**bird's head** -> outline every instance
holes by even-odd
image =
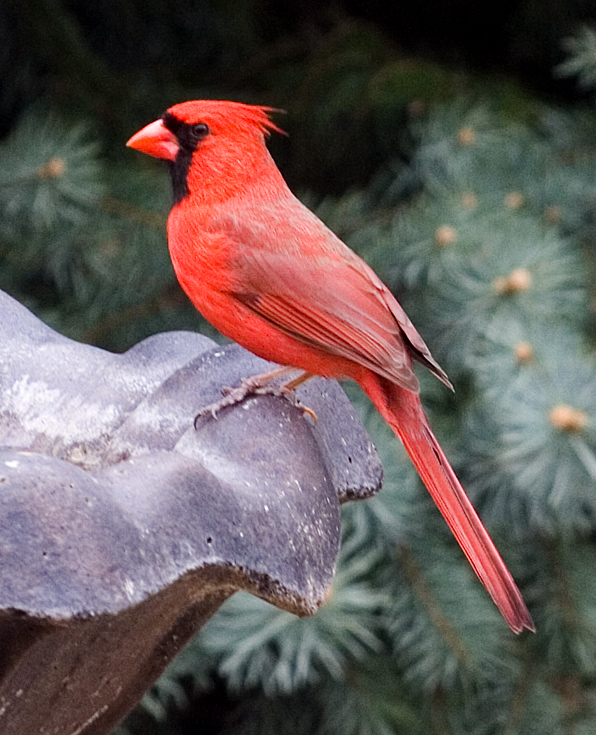
[[[219,198],[223,198],[254,176],[260,165],[270,160],[263,139],[272,131],[283,132],[269,119],[273,108],[228,101],[203,100],[186,102],[175,105],[166,110],[161,117],[143,128],[128,140],[127,146],[169,162],[171,171],[175,203],[190,196],[217,186]]]

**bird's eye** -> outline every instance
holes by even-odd
[[[197,123],[191,127],[192,135],[195,140],[199,141],[205,138],[210,132],[209,126],[204,123]]]

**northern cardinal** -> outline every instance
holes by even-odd
[[[449,380],[393,295],[372,270],[292,194],[267,149],[264,138],[272,131],[281,132],[270,118],[271,108],[226,101],[191,101],[172,106],[161,117],[135,134],[126,145],[168,162],[173,185],[174,204],[168,219],[169,248],[177,277],[196,308],[220,332],[262,358],[287,367],[247,380],[228,403],[260,388],[271,378],[300,369],[301,375],[284,386],[290,390],[313,375],[356,381],[403,443],[426,486],[475,571],[514,633],[535,627],[520,592],[432,432],[419,400],[419,385],[411,364],[415,359],[449,387]]]

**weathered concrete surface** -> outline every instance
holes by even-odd
[[[74,342],[55,333],[0,291],[0,731],[3,735],[107,733],[134,705],[183,645],[235,590],[245,589],[299,615],[312,614],[323,600],[333,574],[339,543],[339,501],[369,497],[380,487],[382,472],[376,453],[340,387],[331,381],[312,380],[298,392],[298,399],[317,413],[317,424],[283,398],[254,397],[192,427],[197,410],[219,398],[221,388],[266,368],[267,364],[234,345],[221,347],[195,333],[167,333],[151,337],[120,356]]]

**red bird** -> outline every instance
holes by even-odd
[[[169,247],[177,278],[195,306],[220,332],[257,355],[286,367],[247,380],[224,404],[233,402],[272,379],[298,369],[302,373],[284,386],[290,390],[314,375],[356,381],[403,443],[431,495],[475,571],[514,633],[536,628],[511,575],[470,502],[430,428],[419,399],[419,386],[411,361],[420,362],[449,387],[449,381],[398,302],[373,271],[292,194],[267,149],[265,139],[271,130],[281,132],[269,117],[271,108],[226,101],[190,101],[170,107],[160,118],[134,135],[126,145],[169,162],[175,201],[168,220]]]

